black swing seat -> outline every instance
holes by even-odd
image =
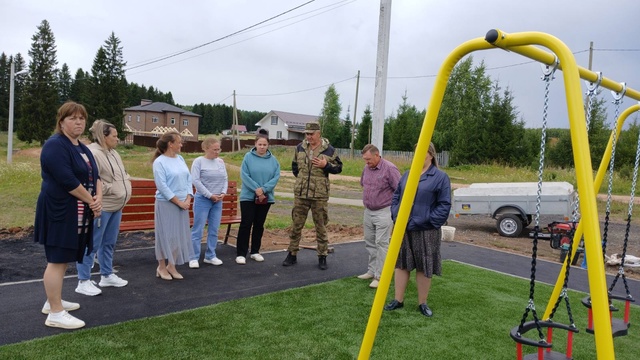
[[[529,331],[537,329],[536,322],[534,321],[525,322],[520,332],[518,331],[520,330],[519,326],[515,326],[510,333],[511,338],[518,343],[525,345],[537,347],[548,348],[552,348],[552,343],[547,342],[543,340],[524,337],[523,335]],[[580,332],[578,328],[563,324],[550,321],[538,321],[539,326],[542,328],[556,328],[576,333]]]
[[[591,309],[592,307],[591,301],[591,297],[589,296],[582,298],[581,302],[586,308]],[[619,310],[619,309],[615,307],[611,302],[609,305],[609,311],[614,312],[620,311]],[[616,296],[612,295],[610,295],[609,298],[616,298]]]
[[[625,323],[624,319],[615,318],[611,318],[612,337],[617,337],[624,336],[628,335],[628,330],[631,325],[630,323]],[[609,299],[614,299],[623,301],[636,302],[633,298],[629,297],[609,294]],[[582,304],[586,307],[591,310],[591,298],[588,296],[581,300]],[[616,312],[620,310],[611,304],[610,304],[608,309],[612,312]],[[587,327],[586,332],[590,334],[594,334],[594,329]]]
[[[536,330],[537,328],[535,320],[524,323],[520,333],[519,325],[511,329],[510,335],[517,343],[534,347],[548,349],[552,348],[552,344],[543,340],[527,338],[523,336],[526,333],[531,330]],[[542,328],[556,328],[576,333],[580,332],[578,328],[563,324],[550,321],[538,321],[539,326]],[[566,354],[554,351],[544,351],[544,360],[565,360],[569,359]],[[524,356],[522,360],[534,360],[538,359],[538,353],[533,353]]]

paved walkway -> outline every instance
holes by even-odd
[[[333,204],[346,205],[364,207],[362,200],[363,199],[347,199],[343,198],[329,197],[329,198],[328,202]],[[275,196],[283,197],[288,198],[294,198],[294,197],[293,193],[287,192],[274,192]]]
[[[63,296],[66,300],[81,303],[81,308],[73,313],[86,322],[88,328],[187,310],[231,300],[355,276],[363,272],[367,263],[367,254],[362,241],[335,245],[335,250],[328,258],[329,269],[321,272],[317,267],[317,257],[315,251],[302,250],[298,255],[298,265],[284,268],[281,264],[286,252],[278,251],[264,254],[265,262],[259,263],[249,260],[245,266],[235,265],[235,247],[220,244],[217,255],[225,262],[221,267],[202,264],[200,269],[190,269],[180,265],[179,270],[185,276],[185,280],[164,281],[155,277],[156,262],[153,248],[119,251],[115,259],[115,266],[121,276],[129,281],[129,285],[123,288],[105,288],[102,295],[90,297],[73,292],[78,282],[76,277],[67,278],[64,283]],[[3,321],[0,330],[0,345],[8,344],[68,332],[64,330],[44,326],[45,316],[39,312],[46,298],[40,279],[25,282],[0,284],[0,317]],[[529,279],[531,258],[455,242],[444,242],[442,246],[443,258]],[[538,260],[537,281],[554,284],[560,269],[560,263]],[[571,271],[571,288],[588,293],[587,271],[576,268]],[[640,282],[631,280],[629,284],[634,298],[640,298]],[[523,302],[528,294],[522,293]],[[619,288],[615,293],[622,294]]]

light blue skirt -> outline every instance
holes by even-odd
[[[161,260],[166,259],[170,264],[181,265],[188,261],[191,257],[193,250],[191,243],[189,213],[189,211],[183,210],[171,202],[155,200],[155,254],[157,260]]]

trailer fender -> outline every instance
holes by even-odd
[[[499,208],[493,213],[492,218],[497,219],[503,215],[508,214],[516,214],[518,215],[526,222],[528,218],[526,212],[521,207],[514,205],[506,205]]]

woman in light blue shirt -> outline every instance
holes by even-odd
[[[216,255],[219,225],[221,220],[223,200],[228,186],[228,177],[224,161],[218,157],[222,149],[219,140],[209,136],[202,143],[202,148],[205,154],[195,159],[191,168],[191,174],[196,191],[193,208],[194,216],[193,227],[191,233],[191,239],[193,250],[193,254],[189,262],[189,268],[199,268],[198,262],[201,251],[201,243],[204,226],[208,221],[207,246],[203,262],[214,265],[222,265],[223,263]]]
[[[154,220],[155,224],[155,252],[158,265],[156,276],[164,280],[183,279],[182,275],[176,270],[175,266],[183,264],[190,259],[193,251],[190,241],[190,231],[189,210],[193,192],[191,175],[183,157],[179,155],[182,145],[181,136],[176,132],[167,132],[157,141],[153,164],[154,180],[157,188],[156,195]]]

